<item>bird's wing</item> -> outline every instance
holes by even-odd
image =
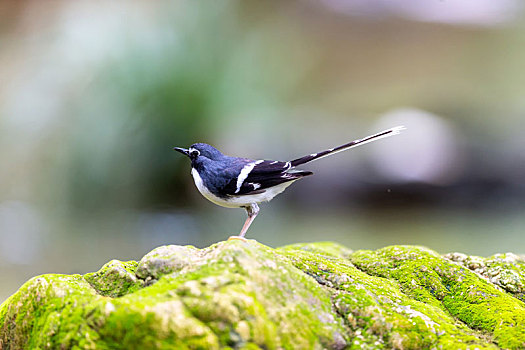
[[[291,167],[290,162],[275,161],[267,160],[260,160],[246,164],[237,177],[226,185],[221,191],[230,195],[245,195],[261,193],[266,189],[280,184],[286,182],[296,180],[305,176],[314,174],[308,171],[299,171],[287,172]]]

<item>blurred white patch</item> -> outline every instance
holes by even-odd
[[[42,245],[44,231],[42,221],[39,215],[33,207],[26,203],[18,201],[7,201],[0,203],[0,259],[10,264],[31,264],[40,256],[40,252]]]
[[[522,5],[517,0],[472,0],[450,1],[440,1],[398,0],[399,7],[398,9],[399,13],[409,18],[421,21],[454,24],[490,26],[503,24],[515,20],[522,9]]]
[[[452,125],[440,117],[424,111],[415,109],[400,109],[388,113],[382,116],[373,130],[380,130],[393,125],[403,124],[407,127],[401,134],[380,142],[374,143],[368,146],[372,153],[371,161],[383,177],[395,182],[421,182],[439,185],[448,184],[458,177],[463,169],[463,149],[458,136]]]
[[[332,10],[349,15],[374,18],[393,17],[397,16],[419,21],[451,24],[458,25],[494,26],[516,21],[523,12],[523,4],[516,0],[474,0],[444,1],[434,0],[430,1],[412,0],[322,0],[323,4]]]

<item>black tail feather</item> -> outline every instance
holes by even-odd
[[[341,152],[354,147],[373,141],[377,140],[381,138],[387,137],[399,134],[399,133],[406,128],[403,126],[398,126],[361,139],[355,140],[340,146],[316,153],[305,156],[291,161],[291,166],[293,167],[313,161],[336,153]]]

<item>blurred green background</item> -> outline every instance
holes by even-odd
[[[32,276],[44,273],[83,273],[94,271],[110,259],[138,259],[157,245],[188,244],[203,247],[238,233],[245,218],[244,211],[217,207],[200,196],[191,180],[189,161],[171,150],[173,146],[186,147],[195,142],[208,142],[231,156],[287,160],[335,146],[399,124],[408,128],[403,134],[307,165],[317,175],[296,183],[269,205],[263,205],[247,236],[272,246],[305,241],[334,240],[354,249],[370,249],[392,244],[423,244],[442,253],[458,251],[479,255],[510,251],[524,254],[525,162],[523,123],[525,119],[525,28],[523,3],[518,0],[421,1],[417,0],[309,0],[301,1],[174,1],[170,2],[8,1],[0,3],[0,302]]]

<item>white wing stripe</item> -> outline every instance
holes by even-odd
[[[236,189],[235,193],[239,192],[244,181],[245,181],[249,174],[257,164],[259,164],[263,162],[263,160],[259,160],[245,165],[239,174],[238,179],[237,177]]]

